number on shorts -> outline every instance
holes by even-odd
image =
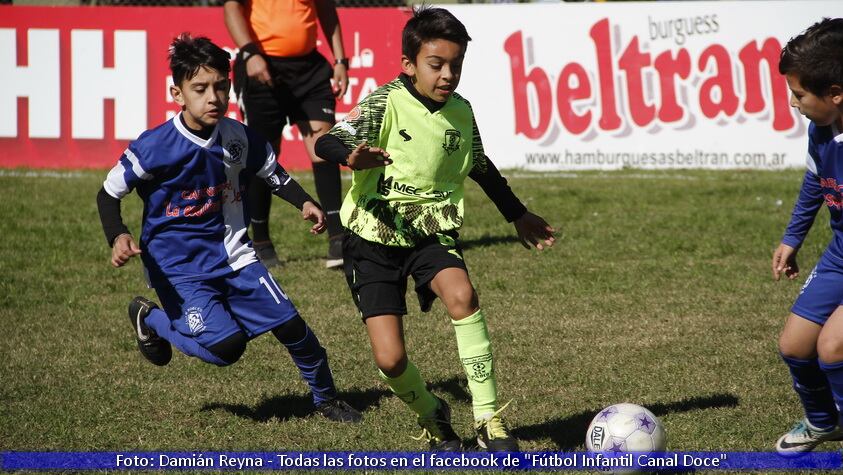
[[[289,300],[287,295],[283,292],[275,281],[270,277],[269,283],[265,278],[262,275],[259,279],[260,283],[265,286],[276,302],[277,305],[281,303],[278,297],[272,287],[274,287],[280,295],[284,300]],[[268,285],[271,281],[272,286]]]

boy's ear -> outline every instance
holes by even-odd
[[[181,89],[174,85],[170,85],[169,90],[170,94],[175,102],[181,106],[185,106],[184,98]]]
[[[831,98],[833,103],[837,106],[843,105],[843,86],[839,85],[832,85],[829,89],[829,95]]]
[[[414,62],[409,59],[406,55],[402,55],[401,60],[402,71],[408,76],[413,77],[415,76],[415,66]]]

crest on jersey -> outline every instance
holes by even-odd
[[[245,148],[245,144],[241,141],[237,139],[234,139],[223,145],[224,155],[224,161],[230,165],[240,164]]]
[[[441,147],[446,151],[449,157],[454,151],[459,150],[461,143],[461,134],[458,130],[452,129],[447,129],[444,134],[444,141]]]
[[[356,106],[345,116],[345,121],[353,121],[357,119],[361,116],[361,111],[359,107],[360,106]]]
[[[206,328],[204,320],[202,316],[201,309],[200,307],[189,307],[185,312],[185,319],[188,326],[191,332],[195,335],[200,333]]]

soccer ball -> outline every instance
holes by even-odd
[[[616,454],[631,452],[657,452],[664,451],[666,447],[666,434],[662,424],[651,411],[641,406],[629,403],[621,403],[606,407],[595,416],[588,428],[586,436],[586,448],[593,452],[604,452]]]

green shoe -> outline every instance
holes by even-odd
[[[519,451],[518,442],[509,432],[505,424],[499,414],[510,404],[508,403],[489,416],[475,421],[475,429],[477,436],[478,445],[483,449],[490,452],[512,452]]]
[[[451,414],[449,405],[440,398],[436,397],[439,404],[436,410],[428,416],[418,416],[418,423],[423,429],[422,434],[418,437],[412,437],[416,440],[427,440],[431,451],[436,451],[453,452],[462,450],[461,440],[454,431],[451,424]]]

